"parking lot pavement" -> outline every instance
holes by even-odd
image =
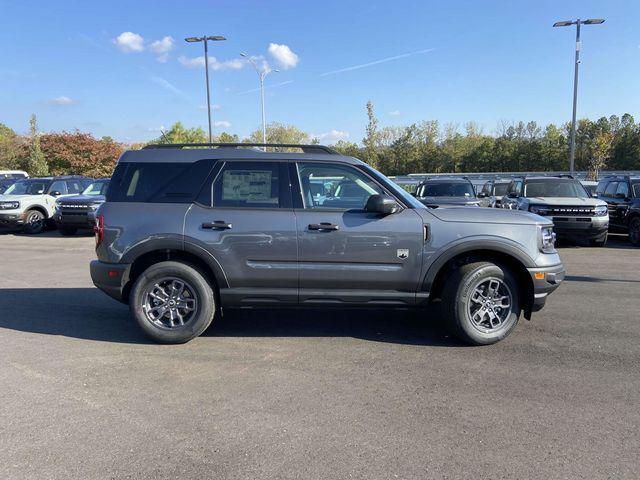
[[[92,287],[87,266],[93,255],[92,237],[64,238],[53,232],[33,237],[0,233],[0,479],[97,478],[299,478],[638,478],[640,443],[640,249],[632,249],[624,237],[614,238],[607,249],[564,247],[560,251],[569,273],[566,281],[532,322],[523,321],[508,339],[494,346],[475,348],[462,346],[444,334],[435,318],[403,312],[369,311],[229,311],[201,337],[183,346],[163,346],[148,343],[129,319],[127,309]]]

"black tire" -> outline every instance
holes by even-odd
[[[590,241],[590,245],[596,247],[603,247],[606,245],[608,238],[608,232],[602,236],[596,239],[593,239]]]
[[[23,228],[24,233],[29,234],[38,234],[44,231],[46,227],[46,216],[40,211],[35,209],[31,209],[26,212],[25,218],[25,222]]]
[[[629,225],[629,240],[633,246],[640,247],[640,216],[635,216],[630,220]]]
[[[453,271],[446,280],[443,291],[442,300],[442,311],[447,327],[451,333],[463,342],[473,345],[486,345],[495,343],[508,336],[517,324],[521,313],[520,288],[512,273],[506,267],[489,262],[482,261],[467,264]],[[503,311],[504,319],[498,327],[486,327],[472,320],[471,309],[477,305],[477,300],[472,300],[476,287],[480,288],[485,282],[494,282],[498,279],[502,293],[508,293],[510,308],[507,312]],[[501,307],[491,307],[494,314]]]
[[[76,234],[79,228],[73,227],[59,225],[58,229],[62,236],[72,236]]]
[[[204,276],[193,267],[183,263],[172,261],[164,261],[151,266],[140,275],[135,282],[130,294],[130,311],[140,327],[147,336],[158,343],[176,344],[188,342],[203,333],[211,323],[216,312],[216,304],[213,289]],[[192,312],[181,312],[189,315],[183,325],[174,325],[174,313],[166,309],[177,311],[176,315],[180,313],[179,301],[186,301],[175,297],[174,302],[175,309],[169,308],[170,296],[166,294],[167,287],[163,288],[162,292],[167,296],[167,300],[156,300],[159,290],[155,287],[156,283],[161,287],[166,284],[167,279],[184,283],[185,288],[184,293],[187,301],[193,301],[195,306]],[[158,313],[162,312],[155,321],[150,318],[154,316],[153,309]],[[164,302],[159,305],[150,304],[153,297],[153,302]],[[172,282],[170,291],[174,286]]]

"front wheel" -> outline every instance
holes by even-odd
[[[46,222],[46,218],[44,214],[40,211],[35,209],[27,211],[25,219],[24,232],[28,234],[36,234],[40,233],[45,230]]]
[[[637,247],[640,247],[640,217],[636,216],[637,217],[632,218],[629,224],[629,239],[631,244]]]
[[[166,261],[155,264],[142,273],[133,286],[130,296],[130,311],[144,333],[153,340],[160,343],[184,343],[198,336],[205,331],[212,321],[216,310],[214,293],[206,278],[192,266],[180,262]]]
[[[473,345],[486,345],[498,342],[510,334],[518,322],[521,310],[519,286],[512,274],[506,267],[489,262],[474,262],[463,266],[452,272],[445,283],[442,298],[442,305],[448,328],[460,340]]]

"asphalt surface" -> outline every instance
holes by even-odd
[[[405,312],[251,311],[228,312],[201,337],[181,347],[149,344],[129,318],[128,309],[92,287],[87,266],[94,253],[92,237],[62,238],[56,231],[33,237],[0,233],[0,479],[79,478],[250,479],[599,478],[640,478],[640,249],[632,249],[624,236],[612,240],[606,249],[567,247],[560,249],[569,277],[531,322],[523,320],[509,338],[495,346],[467,348],[444,334],[436,319]]]

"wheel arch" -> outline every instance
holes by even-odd
[[[460,245],[449,248],[432,263],[426,274],[422,285],[423,291],[429,292],[429,302],[441,298],[443,287],[450,273],[463,265],[477,261],[488,261],[504,265],[514,274],[519,285],[522,302],[526,318],[530,317],[533,303],[534,293],[533,279],[526,268],[536,267],[531,257],[520,249],[509,244],[495,241],[484,241],[480,242],[474,242],[470,245]]]
[[[36,210],[40,212],[44,215],[45,219],[49,219],[50,217],[49,213],[46,207],[43,206],[38,204],[34,204],[27,206],[24,211],[24,215],[26,219],[27,212],[31,210]]]

